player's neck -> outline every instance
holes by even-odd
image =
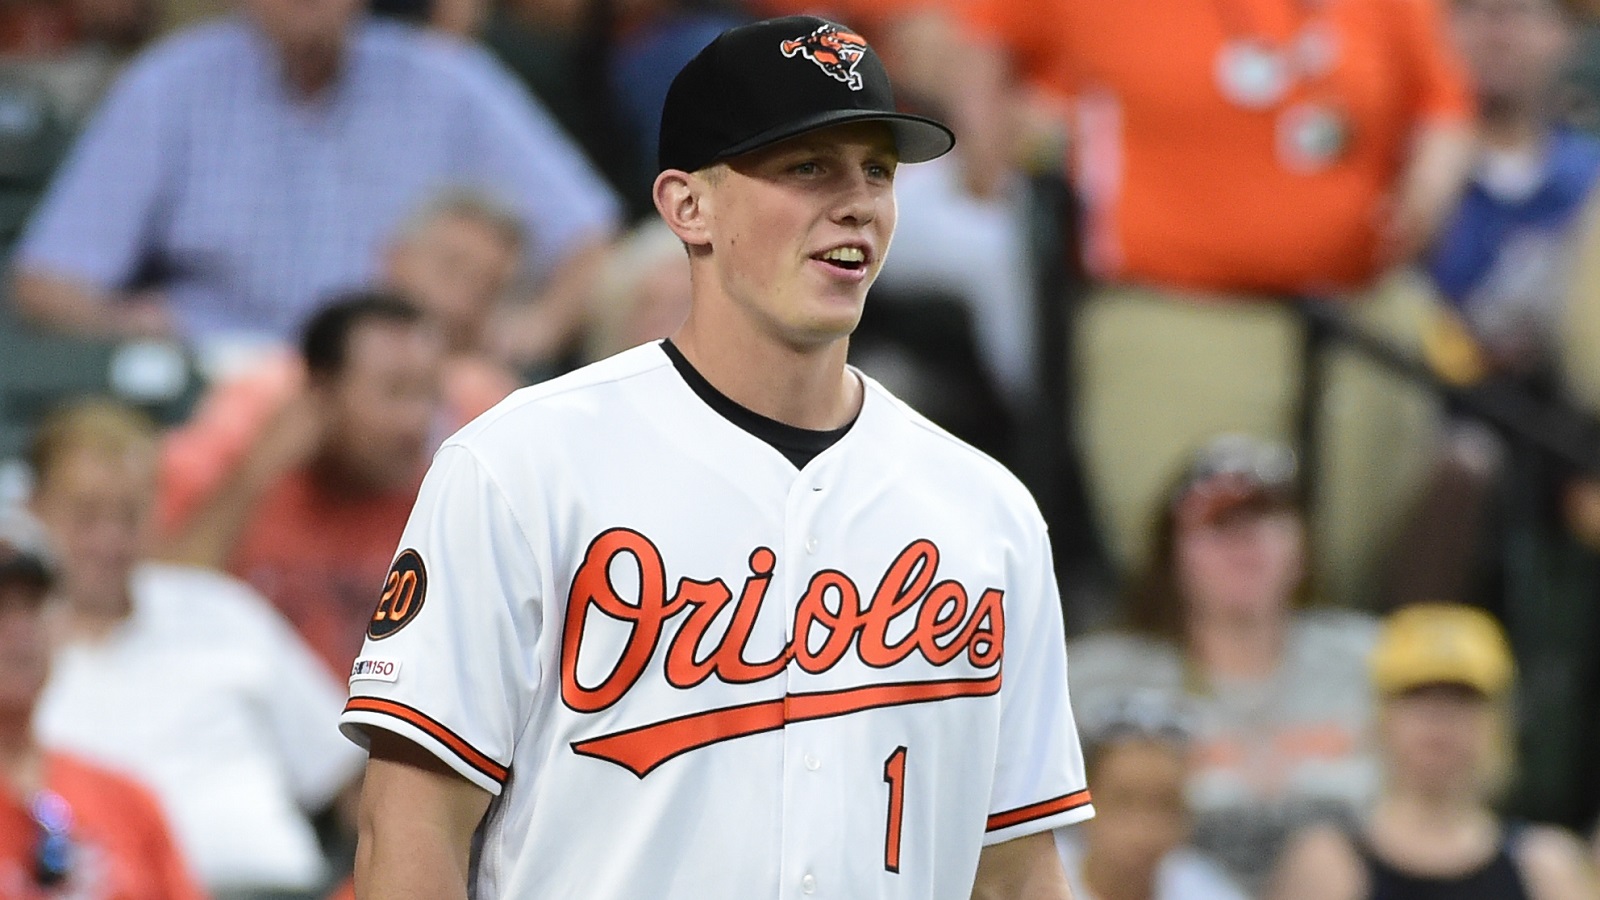
[[[821,347],[800,349],[754,334],[718,334],[711,339],[693,314],[672,340],[690,364],[718,391],[745,408],[766,417],[799,428],[822,431],[839,429],[854,419],[861,405],[862,386],[845,366],[848,343],[844,338]]]

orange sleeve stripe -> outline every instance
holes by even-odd
[[[420,729],[448,748],[471,767],[498,783],[504,783],[508,774],[507,767],[499,764],[473,747],[453,731],[425,714],[409,706],[391,700],[369,697],[352,697],[345,706],[345,712],[360,711],[392,716]]]
[[[1055,815],[1089,805],[1091,801],[1089,790],[1084,789],[1055,798],[1004,812],[993,814],[988,817],[986,830],[991,832],[1019,824]]]

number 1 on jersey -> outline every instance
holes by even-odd
[[[894,750],[886,760],[884,768],[884,781],[889,785],[885,853],[885,867],[888,872],[899,873],[904,799],[904,784],[907,747],[901,746]]]

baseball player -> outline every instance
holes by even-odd
[[[883,65],[861,37],[822,19],[794,16],[736,28],[717,38],[677,75],[664,106],[655,206],[691,256],[693,308],[679,333],[516,394],[445,443],[427,476],[353,671],[341,728],[372,751],[361,805],[357,884],[361,897],[747,900],[787,897],[1061,900],[1069,895],[1048,830],[1093,815],[1067,694],[1062,622],[1044,525],[1029,495],[1003,468],[933,426],[846,363],[847,342],[894,233],[894,168],[947,153],[954,140],[944,125],[896,112]]]

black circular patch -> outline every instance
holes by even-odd
[[[415,618],[425,602],[427,582],[426,569],[420,556],[415,550],[406,549],[397,557],[386,576],[380,600],[367,628],[367,637],[379,641],[394,634]]]

